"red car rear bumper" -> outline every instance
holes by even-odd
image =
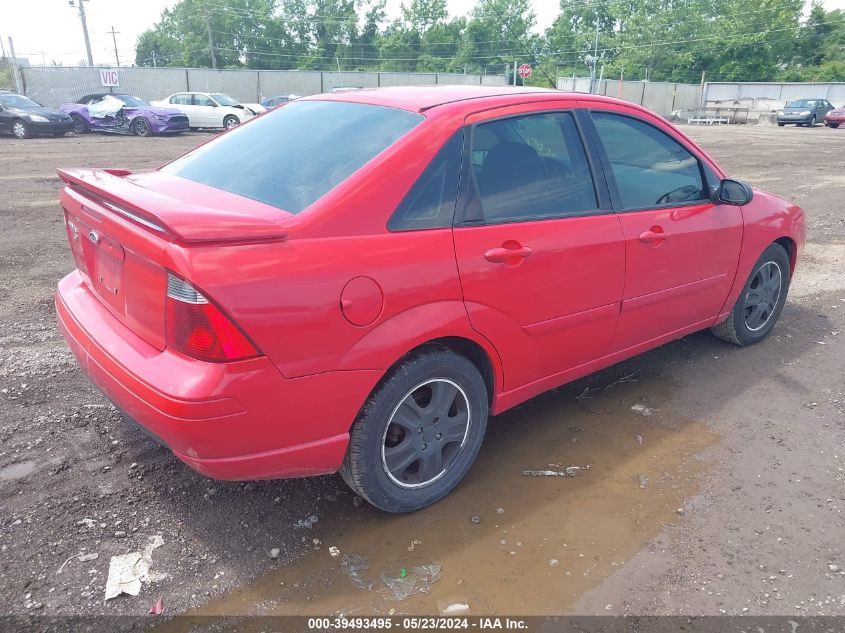
[[[832,115],[828,114],[825,118],[825,124],[833,123],[836,124],[845,124],[845,114],[839,115]]]
[[[348,430],[366,396],[379,377],[376,371],[330,372],[291,380],[284,378],[269,359],[262,357],[231,363],[205,363],[169,350],[160,351],[144,342],[111,315],[86,288],[77,270],[60,281],[55,299],[60,328],[76,358],[93,382],[122,410],[167,445],[177,457],[202,474],[219,479],[261,479],[295,477],[330,473],[339,469],[348,443]]]

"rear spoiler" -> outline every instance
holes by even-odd
[[[210,208],[184,201],[138,185],[124,178],[132,173],[128,170],[108,169],[57,169],[58,176],[76,193],[119,215],[154,232],[167,236],[176,241],[193,243],[212,242],[243,242],[283,240],[288,233],[273,219],[216,208]]]

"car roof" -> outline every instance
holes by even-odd
[[[76,103],[83,104],[89,100],[93,98],[102,98],[106,96],[120,97],[121,96],[134,96],[127,93],[91,93],[80,98]]]
[[[437,86],[411,86],[372,88],[364,88],[355,90],[325,93],[304,98],[310,100],[325,100],[372,104],[398,108],[416,112],[421,112],[435,107],[453,103],[467,101],[492,100],[507,96],[523,97],[530,95],[555,95],[564,98],[568,96],[575,99],[582,95],[578,93],[570,93],[549,89],[529,87],[445,85]]]

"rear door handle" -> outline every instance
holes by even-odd
[[[639,235],[639,240],[644,243],[662,242],[672,236],[669,233],[664,231],[661,227],[655,226]]]
[[[532,255],[534,251],[530,248],[525,246],[517,246],[513,248],[508,248],[503,246],[488,250],[484,255],[487,260],[494,263],[506,263],[513,262],[514,264]]]

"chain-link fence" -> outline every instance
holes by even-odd
[[[309,95],[328,91],[337,87],[368,87],[410,85],[459,84],[503,86],[507,84],[505,75],[469,75],[438,73],[356,72],[249,70],[231,70],[129,67],[116,68],[120,86],[111,88],[103,87],[100,74],[101,67],[24,67],[19,69],[21,83],[20,90],[30,97],[46,105],[55,107],[65,102],[75,101],[85,94],[100,92],[113,92],[130,93],[147,100],[158,100],[180,91],[223,92],[243,102],[250,103],[281,94]]]

